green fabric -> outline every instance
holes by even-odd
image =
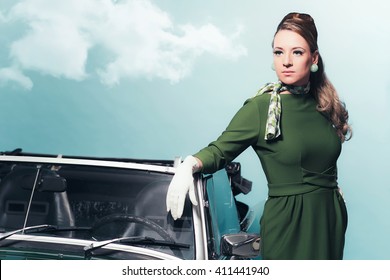
[[[280,81],[273,83],[268,83],[258,90],[256,95],[261,95],[267,93],[271,94],[266,125],[265,140],[273,140],[281,135],[280,125],[281,107],[281,101],[280,92],[288,91],[292,94],[305,94],[309,93],[310,89],[310,82],[305,86],[292,86],[284,84]]]
[[[347,225],[347,214],[344,202],[337,190],[337,170],[336,163],[341,151],[341,143],[331,123],[321,114],[316,109],[316,101],[309,95],[300,95],[284,94],[280,95],[282,108],[280,123],[283,134],[275,140],[270,141],[263,139],[271,94],[263,94],[247,100],[242,108],[235,115],[226,129],[217,140],[194,155],[203,162],[203,173],[212,173],[222,168],[228,163],[232,161],[242,152],[251,146],[259,157],[264,172],[268,181],[269,197],[265,205],[261,223],[262,255],[264,259],[342,259],[343,253],[345,232]]]

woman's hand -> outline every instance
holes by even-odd
[[[175,220],[181,217],[183,212],[186,196],[189,192],[189,197],[193,205],[197,205],[197,202],[195,194],[194,182],[193,173],[199,170],[199,161],[195,157],[191,156],[187,156],[183,162],[178,166],[171,182],[169,186],[166,198],[166,204],[168,213],[170,211],[172,216]]]

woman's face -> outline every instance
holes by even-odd
[[[310,51],[310,47],[305,39],[297,33],[289,30],[281,30],[275,35],[273,44],[274,62],[275,71],[280,81],[288,85],[303,86],[309,82],[310,74],[310,65],[318,63],[318,51],[314,51],[313,55]]]

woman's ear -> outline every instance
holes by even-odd
[[[319,58],[319,54],[318,50],[317,50],[313,52],[312,59],[312,64],[318,64]]]

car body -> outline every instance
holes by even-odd
[[[196,260],[219,259],[241,259],[256,258],[259,252],[259,224],[253,211],[244,203],[237,201],[236,196],[241,193],[248,193],[251,189],[251,182],[241,177],[240,163],[231,163],[226,169],[213,174],[199,174],[195,176],[195,182],[198,205],[194,207],[187,198],[183,214],[180,219],[174,220],[166,210],[165,199],[167,189],[180,159],[172,160],[146,160],[82,157],[26,153],[18,149],[11,152],[0,152],[0,259],[109,259],[154,260],[173,259]]]

